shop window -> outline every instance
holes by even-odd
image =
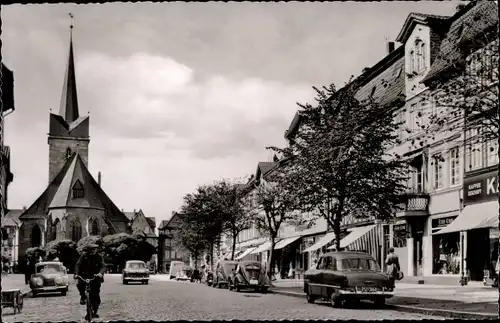
[[[402,224],[398,225],[394,225],[393,228],[393,247],[396,248],[403,248],[407,246],[407,241],[408,235],[407,224]]]
[[[433,274],[438,274],[447,275],[460,273],[460,233],[456,232],[455,233],[441,234],[437,234],[432,236],[433,244]]]

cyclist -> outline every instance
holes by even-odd
[[[103,276],[106,268],[103,257],[98,252],[98,245],[94,244],[86,246],[75,267],[75,273],[74,278],[76,281],[78,275],[85,279],[91,279],[96,276],[99,277],[90,282],[91,291],[89,300],[85,300],[85,283],[78,279],[77,287],[80,294],[80,304],[85,305],[87,301],[91,302],[93,311],[93,318],[99,318],[98,309],[101,302],[100,295],[100,288]]]

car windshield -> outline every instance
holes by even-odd
[[[374,260],[365,258],[352,258],[350,259],[340,259],[339,264],[340,270],[363,270],[376,271],[380,271],[380,269],[378,265]]]
[[[143,263],[129,263],[127,266],[127,268],[132,269],[143,269],[145,268],[145,264]]]
[[[224,264],[223,266],[225,271],[230,272],[235,269],[236,269],[237,265],[238,264],[227,263],[229,264]]]
[[[36,270],[37,273],[58,273],[62,271],[60,265],[58,264],[45,264],[37,267]]]

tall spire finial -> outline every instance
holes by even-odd
[[[68,13],[71,20],[70,27],[70,41],[69,56],[67,68],[67,72],[65,78],[63,86],[63,90],[61,102],[60,115],[69,123],[75,121],[79,116],[75,73],[73,51],[72,35],[73,25],[73,19],[74,17],[72,13]]]

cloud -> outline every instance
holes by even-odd
[[[218,75],[196,80],[194,70],[169,58],[139,53],[127,58],[115,58],[98,53],[89,53],[81,57],[77,65],[77,76],[79,88],[86,94],[82,97],[80,106],[91,106],[91,124],[97,123],[101,131],[112,137],[127,138],[131,140],[153,141],[158,149],[184,151],[194,158],[209,159],[236,156],[250,152],[260,151],[266,146],[283,144],[282,136],[297,108],[296,101],[310,100],[312,93],[310,86],[302,84],[290,85],[254,78],[236,80]]]

